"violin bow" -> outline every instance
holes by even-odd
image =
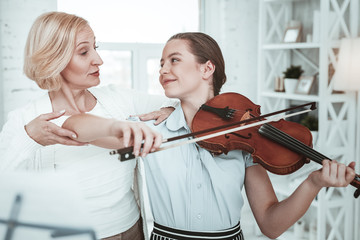
[[[308,103],[285,109],[266,114],[232,123],[191,133],[179,136],[166,139],[162,140],[162,144],[185,138],[191,137],[231,127],[234,127],[234,128],[228,129],[200,137],[196,137],[192,139],[172,144],[159,148],[152,153],[161,151],[180,146],[205,140],[211,138],[242,130],[272,122],[282,119],[306,113],[312,111],[316,109],[316,104],[317,103],[313,102]],[[111,151],[110,154],[111,155],[119,154],[119,160],[124,161],[131,160],[137,157],[133,154],[133,146],[128,147]],[[301,108],[305,107],[308,106],[311,108],[300,111],[292,113],[263,120],[262,119],[271,116]],[[262,120],[255,123],[250,123],[256,121],[258,120]],[[243,125],[245,123],[249,123],[251,124]],[[239,125],[243,126],[235,127]]]

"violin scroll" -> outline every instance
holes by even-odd
[[[359,197],[360,193],[360,188],[358,188],[354,193],[354,197],[357,198]]]
[[[357,188],[354,193],[354,197],[357,198],[360,196],[360,175],[356,174],[355,178],[354,179],[350,184]]]

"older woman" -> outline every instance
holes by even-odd
[[[61,12],[49,12],[38,17],[30,30],[26,44],[24,70],[25,74],[37,83],[40,88],[48,90],[48,93],[25,106],[10,113],[7,121],[0,135],[0,170],[4,171],[22,169],[37,171],[71,172],[76,175],[92,219],[98,237],[103,238],[140,239],[144,238],[139,208],[132,188],[136,161],[124,163],[119,162],[115,156],[110,156],[107,150],[90,145],[75,147],[66,145],[85,145],[76,141],[76,136],[73,132],[60,127],[65,120],[71,115],[81,113],[89,113],[99,116],[121,120],[125,120],[127,116],[151,111],[164,105],[165,98],[153,97],[132,91],[121,89],[117,86],[89,89],[100,84],[100,66],[103,62],[96,50],[95,36],[87,21],[81,17]],[[146,155],[150,150],[159,146],[162,137],[144,124],[122,121],[116,126],[126,140],[122,145],[134,143],[136,156],[140,154],[141,140],[146,139],[142,155]],[[166,117],[169,110],[165,110],[159,114],[161,119]]]

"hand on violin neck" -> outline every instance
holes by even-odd
[[[355,162],[351,162],[348,166],[342,163],[338,163],[337,161],[333,160],[324,159],[322,162],[323,167],[319,170],[315,171],[309,175],[309,178],[314,187],[318,188],[327,187],[345,187],[349,185],[353,181],[355,177],[355,172],[354,170],[355,166]]]

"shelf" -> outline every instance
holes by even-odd
[[[302,240],[308,240],[309,238],[310,237],[308,232],[306,230],[303,234],[304,236],[300,238],[297,238],[294,233],[293,231],[287,231],[285,232],[277,238],[275,239],[280,240],[287,240],[291,239]]]
[[[318,43],[312,43],[300,42],[298,43],[285,43],[269,44],[265,44],[261,47],[265,50],[284,50],[289,49],[287,50],[296,49],[309,49],[320,48],[320,44]]]
[[[356,135],[354,131],[357,121],[354,111],[356,104],[356,95],[351,92],[338,92],[333,90],[333,75],[336,68],[337,55],[340,44],[340,37],[353,37],[359,34],[358,24],[359,8],[359,1],[341,1],[323,0],[312,1],[280,0],[260,0],[259,17],[258,64],[258,100],[261,104],[263,112],[272,112],[298,102],[316,102],[319,127],[318,138],[314,147],[328,157],[345,161],[354,156]],[[359,233],[348,231],[347,223],[360,214],[354,211],[351,204],[343,204],[352,201],[352,194],[348,194],[348,189],[324,188],[312,203],[309,211],[312,219],[316,219],[318,233],[322,240],[329,240],[336,236],[342,239],[359,239]],[[315,88],[311,90],[309,95],[274,91],[274,82],[289,65],[302,65],[306,74],[318,72]],[[321,167],[321,165],[309,163],[293,173],[286,176],[281,176],[269,174],[276,194],[281,201],[291,195],[295,190],[311,172]],[[312,35],[313,42],[299,42],[283,43],[284,31],[288,26],[293,25],[292,20],[299,21],[303,27],[303,36]],[[295,239],[294,229],[290,229],[277,239]],[[303,239],[315,238],[314,234],[308,234]],[[336,218],[342,218],[341,221],[335,221]]]
[[[261,96],[268,97],[278,98],[294,100],[306,101],[310,101],[310,102],[314,101],[317,102],[320,100],[319,96],[315,95],[307,95],[295,94],[291,94],[284,92],[265,91],[263,91],[262,93],[261,91]]]
[[[264,2],[277,3],[278,2],[279,3],[294,2],[299,2],[304,0],[264,0]]]

